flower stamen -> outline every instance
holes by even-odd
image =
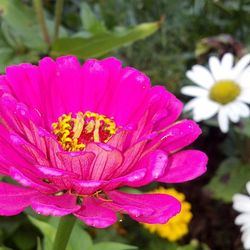
[[[96,113],[87,111],[83,114],[82,112],[77,112],[76,117],[72,117],[72,113],[65,114],[58,118],[58,122],[53,123],[52,126],[53,130],[52,131],[57,137],[57,139],[62,146],[64,150],[69,151],[81,151],[85,148],[87,143],[92,142],[101,142],[105,143],[117,132],[117,127],[115,122],[113,118],[109,118],[104,115],[100,115]]]

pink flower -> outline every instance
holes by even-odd
[[[50,58],[43,58],[38,65],[24,64],[7,67],[5,75],[0,76],[0,174],[10,177],[22,186],[0,182],[0,215],[5,216],[17,215],[30,205],[38,214],[58,216],[73,214],[90,226],[103,228],[115,223],[117,212],[127,214],[136,221],[147,223],[163,223],[180,211],[180,204],[174,197],[161,194],[129,194],[116,190],[122,186],[139,187],[155,181],[167,183],[185,182],[206,172],[207,157],[204,153],[196,150],[180,150],[194,141],[201,132],[198,126],[191,120],[176,121],[182,110],[182,103],[161,86],[152,87],[148,77],[134,68],[122,68],[121,62],[114,58],[108,58],[100,61],[93,59],[86,61],[82,67],[74,56],[64,56],[54,61]]]

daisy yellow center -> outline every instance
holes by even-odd
[[[117,127],[115,121],[111,118],[106,117],[105,115],[101,115],[96,113],[87,111],[86,113],[78,112],[74,118],[72,115],[72,113],[64,114],[58,118],[58,122],[53,123],[52,126],[53,130],[52,131],[57,137],[57,139],[62,146],[64,150],[69,151],[82,151],[86,146],[89,142],[100,142],[105,143],[117,132]]]
[[[212,88],[211,88],[209,97],[216,102],[223,104],[223,105],[231,102],[235,100],[239,95],[241,91],[240,86],[235,82],[231,80],[220,80],[215,83]]]

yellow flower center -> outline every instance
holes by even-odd
[[[210,91],[209,97],[216,102],[223,104],[226,104],[231,102],[236,99],[237,95],[238,97],[241,91],[240,86],[235,82],[231,80],[220,80],[214,84]]]
[[[176,241],[180,239],[185,235],[187,234],[189,230],[188,226],[192,218],[191,208],[191,204],[185,200],[185,195],[182,193],[176,191],[175,189],[171,188],[166,189],[166,188],[161,187],[159,188],[154,190],[149,193],[154,193],[165,194],[170,195],[178,199],[181,204],[181,209],[180,213],[173,217],[165,224],[143,224],[144,227],[149,230],[149,232],[158,234],[160,237],[165,238],[172,242]]]
[[[74,118],[71,113],[68,114],[64,114],[58,118],[58,122],[53,123],[52,126],[53,130],[52,131],[57,137],[57,139],[62,146],[64,150],[69,151],[81,151],[85,148],[87,143],[92,142],[101,142],[105,143],[117,132],[117,127],[115,121],[111,118],[106,117],[105,115],[101,115],[96,113],[87,111],[86,113],[78,112]]]

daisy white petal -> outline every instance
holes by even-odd
[[[221,65],[225,71],[229,71],[231,70],[233,66],[234,58],[232,54],[230,53],[226,53],[223,57],[221,61]]]
[[[218,58],[213,56],[209,58],[209,65],[211,72],[213,76],[216,81],[223,79],[225,76],[224,71]]]
[[[233,207],[236,211],[241,212],[250,212],[250,197],[249,197],[245,195],[239,194],[235,194],[233,197]]]
[[[244,232],[241,239],[242,239],[243,245],[246,250],[249,249],[250,249],[250,230],[248,230]]]
[[[250,108],[245,104],[250,104],[250,64],[250,54],[244,56],[234,67],[234,56],[230,53],[226,53],[221,60],[213,56],[209,58],[209,65],[210,71],[201,65],[196,65],[192,67],[192,70],[187,72],[187,76],[202,88],[191,86],[184,87],[181,91],[184,94],[190,96],[199,97],[191,101],[185,106],[185,110],[193,110],[193,116],[196,121],[208,119],[218,113],[218,123],[222,132],[226,133],[229,129],[229,122],[238,123],[241,117],[246,117],[250,116]]]
[[[235,224],[238,225],[243,225],[247,223],[249,226],[250,224],[250,212],[246,213],[243,213],[237,216],[235,220]]]
[[[248,104],[250,104],[250,89],[245,89],[245,90],[241,92],[241,93],[237,99]]]
[[[246,188],[249,195],[250,193],[250,180],[248,183],[247,181]]]
[[[224,133],[228,132],[229,128],[229,122],[228,118],[227,109],[222,107],[221,108],[219,111],[218,116],[218,123],[220,128],[223,133]]]
[[[198,87],[194,86],[186,86],[181,89],[181,93],[189,96],[193,96],[197,97],[206,96],[208,95],[208,91],[203,88]]]
[[[234,103],[235,108],[237,108],[240,116],[243,117],[248,117],[250,116],[250,112],[249,108],[245,103],[237,101],[237,102]]]
[[[250,80],[250,65],[246,67],[241,73],[242,74],[237,75],[237,77],[235,77],[235,80],[238,82],[241,87],[250,87],[250,83],[249,78]]]
[[[232,103],[228,104],[225,108],[227,109],[227,113],[230,120],[235,123],[239,122],[240,118],[240,112],[239,108],[234,104],[236,103]]]
[[[197,97],[198,98],[194,98],[190,100],[190,101],[185,104],[183,111],[186,112],[191,110],[198,105],[199,105],[200,102],[202,102],[203,98]]]
[[[214,116],[218,111],[220,106],[216,103],[211,101],[208,99],[203,98],[203,100],[199,102],[201,103],[195,107],[193,111],[194,116],[194,120],[197,121],[206,120]]]
[[[196,65],[192,67],[192,70],[187,71],[186,76],[195,83],[200,86],[204,88],[208,89],[214,84],[214,80],[210,72],[204,67],[200,65]]]
[[[239,74],[242,73],[242,72],[250,62],[250,54],[246,54],[248,55],[243,56],[235,66],[232,70],[232,74],[234,78],[238,77]]]
[[[233,208],[237,211],[241,213],[236,217],[235,222],[236,225],[240,225],[240,231],[242,232],[242,236],[241,238],[243,245],[245,249],[250,249],[250,196],[247,195],[237,194],[233,196]],[[246,187],[249,194],[250,194],[250,180],[248,183],[247,181]]]
[[[241,227],[240,228],[241,233],[242,232],[246,231],[250,231],[250,224],[248,223],[243,223]],[[244,214],[246,214],[245,212]]]

